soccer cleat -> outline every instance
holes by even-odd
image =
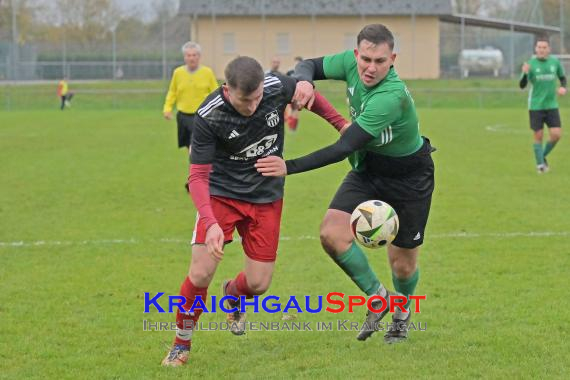
[[[537,164],[537,173],[540,174],[546,173],[549,170],[547,165],[543,164],[539,164],[538,166]]]
[[[549,165],[546,159],[547,158],[543,158],[544,164],[544,172],[548,172],[549,170]]]
[[[237,310],[231,313],[227,313],[227,320],[230,326],[230,331],[235,335],[241,335],[245,334],[246,312],[240,312],[240,308],[239,301],[235,304],[231,304],[227,298],[224,302],[224,306],[226,309],[230,309],[236,306]],[[227,291],[227,286],[231,280],[225,280],[222,284],[222,293],[223,297],[227,296],[226,289]]]
[[[410,323],[411,317],[411,312],[408,312],[406,317],[398,308],[393,315],[392,322],[384,336],[385,343],[389,344],[398,343],[403,341],[407,339],[408,335],[408,331]]]
[[[178,344],[174,344],[170,350],[167,355],[163,360],[161,365],[167,367],[177,367],[182,366],[186,364],[189,358],[189,354],[190,352],[191,346],[189,346]]]
[[[368,310],[366,320],[362,326],[357,336],[357,340],[363,341],[370,337],[373,333],[379,330],[378,324],[382,319],[388,312],[390,308],[390,295],[395,295],[395,293],[389,291],[381,285],[376,294],[381,296],[385,298],[387,304],[386,308],[382,311],[377,313]],[[382,300],[376,300],[371,303],[372,308],[378,309],[382,307]]]

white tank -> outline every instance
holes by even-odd
[[[463,77],[468,77],[470,73],[492,73],[496,78],[498,75],[503,63],[503,55],[500,50],[493,48],[486,48],[484,49],[468,49],[462,50],[459,56],[459,64]]]

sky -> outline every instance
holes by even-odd
[[[140,12],[140,16],[146,21],[152,20],[155,16],[157,7],[160,7],[163,3],[165,7],[166,6],[174,13],[178,10],[179,0],[113,0],[122,11],[128,13],[132,12],[134,8],[138,12]]]

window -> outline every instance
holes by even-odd
[[[290,51],[289,37],[289,33],[277,33],[276,37],[277,53],[280,54],[288,54]]]
[[[224,54],[233,54],[236,52],[236,48],[235,35],[234,33],[224,33],[223,36],[223,50]]]

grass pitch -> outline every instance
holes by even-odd
[[[568,192],[570,185],[570,146],[565,137],[549,158],[552,172],[539,176],[535,170],[524,98],[518,108],[459,108],[458,104],[419,109],[422,131],[436,147],[436,189],[420,262],[421,276],[417,293],[428,295],[414,321],[426,323],[426,331],[413,331],[407,344],[385,346],[379,333],[366,342],[357,342],[353,331],[251,331],[239,338],[226,331],[196,332],[189,367],[169,370],[158,366],[173,338],[173,332],[143,331],[143,321],[174,321],[174,315],[143,312],[143,292],[176,294],[187,271],[195,209],[182,187],[188,170],[185,152],[176,149],[175,123],[162,120],[158,101],[145,107],[113,110],[82,106],[80,96],[66,113],[55,109],[18,109],[0,113],[0,279],[0,378],[180,378],[194,377],[279,378],[356,378],[405,374],[423,378],[511,377],[520,378],[568,378],[568,322],[570,318],[567,284],[570,262],[570,226]],[[318,226],[330,200],[349,166],[346,162],[287,178],[281,242],[274,280],[268,295],[323,295],[333,290],[358,295],[356,287],[326,256],[318,244]],[[303,112],[299,132],[286,137],[286,157],[297,157],[336,140],[335,132],[308,112]],[[226,254],[209,292],[218,296],[221,280],[234,276],[243,264],[242,248],[235,242],[226,248]],[[363,309],[351,314],[297,314],[298,322],[363,321]],[[370,261],[383,282],[392,288],[385,250],[368,251]],[[281,321],[281,314],[249,314],[249,321],[262,322]],[[201,322],[223,322],[223,314],[203,314]],[[338,108],[346,112],[340,91],[332,96]],[[562,122],[570,122],[570,111],[562,107]]]

